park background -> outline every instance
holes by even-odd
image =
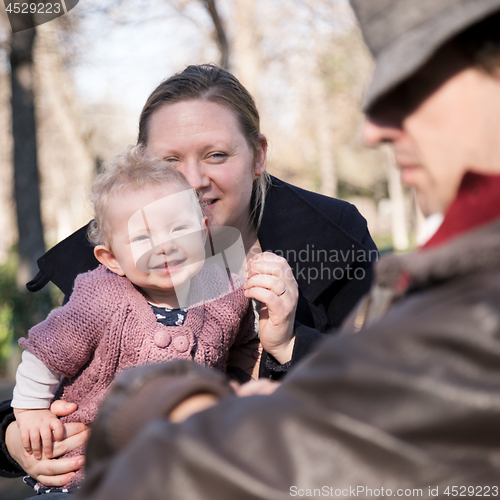
[[[423,219],[416,209],[412,193],[403,189],[389,148],[370,149],[363,146],[361,135],[361,103],[373,64],[347,0],[107,0],[83,0],[65,16],[13,36],[4,7],[0,5],[0,396],[9,397],[13,376],[20,358],[17,339],[61,302],[62,296],[53,285],[33,295],[24,286],[37,272],[36,258],[92,218],[86,189],[104,161],[136,141],[138,116],[149,94],[163,79],[191,64],[216,63],[232,71],[253,95],[261,115],[261,128],[270,144],[268,172],[298,186],[353,202],[367,219],[371,233],[381,249],[404,251],[416,245],[423,230]],[[18,481],[1,480],[0,495],[3,500],[19,500],[33,493]],[[25,99],[12,98],[22,89]]]

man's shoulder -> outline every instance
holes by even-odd
[[[491,222],[460,235],[443,244],[422,249],[419,251],[401,255],[390,255],[380,260],[377,269],[377,281],[383,286],[395,286],[402,274],[408,275],[408,281],[414,289],[424,289],[428,287],[458,279],[462,279],[475,281],[480,278],[495,274],[500,272],[500,219]]]
[[[383,318],[371,329],[378,331],[383,336],[387,333],[389,338],[392,331],[396,336],[400,335],[416,341],[422,345],[448,345],[464,352],[472,346],[471,342],[482,345],[487,349],[487,345],[498,344],[500,317],[500,268],[491,271],[483,270],[466,275],[460,274],[436,284],[428,284],[424,287],[416,289],[394,304]]]
[[[453,239],[445,244],[408,254],[387,256],[380,260],[377,269],[377,286],[373,287],[370,293],[370,306],[389,302],[389,309],[383,321],[400,322],[403,330],[407,332],[416,329],[425,330],[424,325],[434,329],[450,331],[454,329],[466,329],[469,333],[487,326],[500,324],[500,251],[500,220]],[[379,317],[382,315],[371,312],[365,316]]]

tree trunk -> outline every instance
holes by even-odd
[[[259,27],[256,18],[256,9],[255,0],[237,0],[233,3],[235,11],[236,36],[234,42],[234,55],[233,62],[238,78],[255,100],[258,110],[261,104],[259,84],[263,73],[260,49],[260,38]]]
[[[221,54],[220,62],[220,66],[224,69],[229,70],[229,46],[227,38],[223,24],[217,9],[216,0],[203,0],[214,24],[216,40]]]
[[[44,253],[45,249],[40,206],[40,200],[39,177],[37,159],[36,128],[34,110],[33,71],[33,49],[36,33],[35,29],[27,29],[12,35],[10,62],[11,66],[12,106],[12,125],[14,149],[14,193],[16,204],[16,209],[18,233],[18,251],[19,257],[18,286],[24,288],[25,283],[31,279],[37,272],[36,260]]]
[[[320,172],[321,186],[321,193],[331,197],[336,197],[337,193],[337,179],[334,152],[334,138],[332,133],[331,118],[332,111],[330,108],[325,83],[319,70],[317,69],[311,76],[311,97],[313,101],[315,134],[318,152],[318,160]]]

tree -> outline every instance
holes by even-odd
[[[230,56],[229,45],[226,34],[225,29],[218,11],[216,3],[216,0],[203,0],[204,3],[210,15],[214,25],[215,37],[218,46],[220,51],[220,66],[225,69],[229,69],[229,58]]]
[[[37,158],[37,147],[33,84],[33,50],[36,34],[36,30],[32,28],[13,34],[11,40],[11,51],[10,55],[12,98],[12,127],[14,150],[14,192],[16,203],[16,212],[17,218],[19,267],[17,281],[19,287],[23,287],[37,272],[36,260],[45,252],[45,247],[41,215],[40,202],[39,176]],[[26,14],[26,23],[32,23]]]

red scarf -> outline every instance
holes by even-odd
[[[446,212],[443,222],[436,232],[418,251],[423,251],[443,244],[462,234],[488,223],[500,217],[500,175],[483,175],[470,172],[463,177],[457,196]],[[403,293],[411,284],[412,280],[409,272],[403,272],[400,277],[395,287],[396,291]]]
[[[469,172],[464,176],[457,196],[448,209],[441,225],[437,231],[420,250],[424,250],[438,246],[462,234],[472,230],[493,220],[500,217],[500,175],[482,175]]]

